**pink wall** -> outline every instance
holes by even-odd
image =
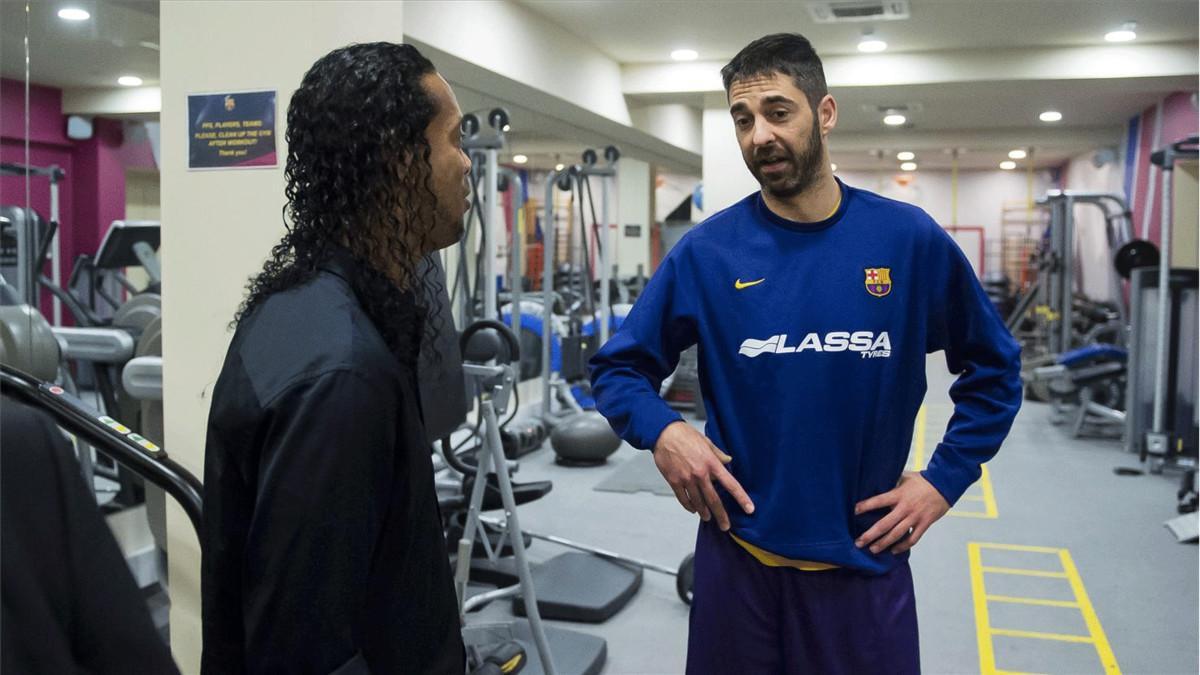
[[[123,219],[125,215],[125,169],[121,162],[120,153],[123,133],[122,122],[98,118],[94,122],[93,138],[77,143],[75,155],[75,192],[80,207],[74,211],[73,243],[77,253],[95,253],[111,221]]]
[[[71,144],[65,133],[65,125],[61,123],[62,113],[62,90],[36,85],[30,85],[30,138],[32,143],[46,143],[62,145]],[[7,139],[24,139],[24,84],[16,80],[0,78],[0,137]]]
[[[1131,208],[1134,216],[1135,230],[1140,237],[1143,231],[1148,231],[1148,238],[1157,243],[1160,237],[1162,187],[1161,182],[1161,173],[1156,170],[1151,175],[1149,158],[1152,152],[1184,137],[1198,133],[1197,109],[1193,106],[1191,98],[1194,92],[1176,92],[1163,99],[1161,142],[1156,146],[1154,142],[1154,130],[1156,119],[1156,106],[1148,107],[1141,115],[1139,121],[1137,149],[1134,160],[1137,166],[1136,184],[1132,186],[1132,199]],[[1151,199],[1149,221],[1145,220],[1147,199]],[[1156,184],[1154,193],[1151,197],[1149,186],[1152,179]],[[1148,230],[1143,229],[1148,223]]]
[[[63,283],[68,279],[73,262],[79,254],[94,254],[111,222],[125,217],[125,170],[132,169],[157,169],[148,141],[125,144],[123,122],[95,117],[93,138],[85,141],[72,141],[65,136],[66,121],[62,111],[62,92],[54,88],[30,85],[30,134],[29,163],[38,166],[56,164],[65,170],[66,178],[60,185],[60,254]],[[25,163],[24,132],[25,97],[23,82],[0,78],[0,162]],[[25,182],[22,177],[1,177],[0,182],[0,204],[25,204]],[[44,217],[49,217],[49,185],[47,180],[34,177],[30,182],[30,205]],[[48,304],[43,301],[43,311],[48,310]]]
[[[73,144],[66,137],[62,113],[61,90],[31,84],[29,95],[29,151],[27,159],[25,148],[25,94],[23,82],[0,78],[0,162],[27,163],[37,166],[57,165],[65,171],[67,178],[59,184],[60,219],[64,222],[60,235],[60,254],[62,279],[65,283],[75,253],[74,234],[66,223],[74,217],[75,203],[72,177],[75,173]],[[0,203],[7,205],[24,205],[26,201],[26,180],[20,176],[2,176],[0,180]],[[50,191],[48,179],[31,177],[29,181],[29,205],[47,219],[50,214]],[[43,292],[41,311],[50,316],[49,294]],[[47,264],[45,271],[49,276],[50,268]]]

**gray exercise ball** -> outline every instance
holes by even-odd
[[[551,445],[557,456],[558,463],[566,465],[588,466],[602,464],[621,446],[621,440],[613,431],[605,418],[597,412],[589,411],[575,414],[558,423],[551,432]]]

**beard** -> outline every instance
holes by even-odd
[[[433,250],[439,250],[460,243],[465,232],[465,224],[464,220],[465,214],[459,213],[459,209],[443,206],[438,199],[439,203],[434,210],[433,227],[427,236],[429,247]]]
[[[426,219],[432,223],[432,228],[427,237],[432,250],[442,249],[460,242],[465,232],[465,219],[470,208],[471,198],[471,192],[465,184],[460,194],[456,192],[449,197],[444,197],[440,194],[433,196],[433,203],[429,208],[431,217]],[[443,190],[443,194],[450,194],[450,190]]]
[[[775,197],[783,199],[792,197],[802,193],[814,185],[821,172],[823,157],[823,143],[819,126],[814,123],[804,148],[795,153],[782,144],[776,144],[755,150],[747,162],[748,167],[761,186]],[[762,166],[783,160],[788,163],[787,169],[767,176],[762,170]]]

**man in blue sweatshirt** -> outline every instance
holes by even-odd
[[[837,105],[827,92],[821,61],[803,36],[784,34],[762,37],[746,47],[721,71],[743,160],[763,188],[696,226],[669,252],[622,327],[590,362],[597,408],[628,443],[654,451],[655,463],[685,509],[700,515],[688,654],[688,673],[919,673],[918,634],[908,551],[970,486],[1005,438],[1021,402],[1019,349],[978,283],[972,268],[950,236],[921,209],[845,185],[832,175],[825,140],[837,122]],[[917,411],[926,392],[926,354],[941,350],[958,379],[950,390],[955,412],[926,469],[904,472]],[[660,386],[689,346],[698,344],[700,381],[709,418],[703,435],[686,423],[657,396]]]

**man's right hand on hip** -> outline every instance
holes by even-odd
[[[731,457],[720,450],[704,435],[685,422],[680,421],[667,425],[654,446],[654,461],[660,472],[673,489],[680,504],[690,513],[698,513],[705,522],[715,516],[722,532],[730,530],[730,520],[712,483],[718,482],[748,514],[754,513],[754,505],[742,487],[724,465],[732,461]]]

